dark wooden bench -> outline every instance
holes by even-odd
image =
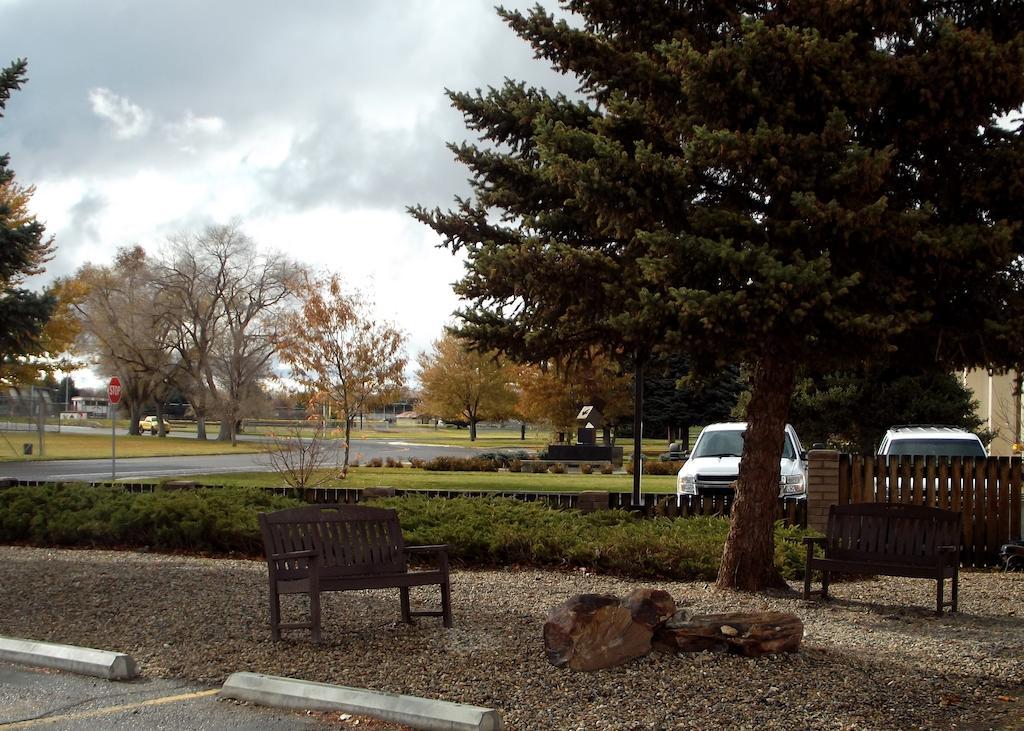
[[[446,545],[405,546],[396,510],[353,505],[323,506],[313,505],[260,514],[259,520],[269,572],[270,620],[273,641],[279,640],[281,629],[310,629],[314,643],[321,638],[320,597],[321,592],[387,588],[399,588],[403,621],[411,622],[413,616],[441,616],[445,627],[452,627],[450,600],[449,567]],[[280,624],[280,595],[296,593],[309,594],[310,619],[308,623]],[[411,612],[409,587],[436,584],[441,588],[441,611]],[[410,571],[406,563],[409,556],[433,556],[437,567],[430,570]]]
[[[945,606],[957,612],[959,552],[962,526],[962,513],[919,505],[878,503],[855,503],[830,507],[826,536],[822,538],[806,537],[807,555],[803,598],[810,597],[812,570],[822,571],[821,597],[828,598],[829,575],[840,573],[871,575],[884,575],[931,579],[936,581],[936,612],[941,615]],[[951,602],[944,602],[944,582],[946,578],[952,579]],[[824,546],[824,557],[815,557],[814,545]]]

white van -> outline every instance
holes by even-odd
[[[677,474],[677,495],[681,497],[702,494],[720,494],[733,492],[732,483],[738,479],[740,459],[743,447],[743,436],[747,426],[746,422],[709,424],[701,431],[687,460]],[[806,498],[807,472],[806,454],[793,427],[787,423],[785,430],[785,438],[781,460],[781,474],[779,488],[779,497]]]

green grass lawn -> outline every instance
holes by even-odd
[[[486,490],[536,492],[577,492],[587,490],[601,490],[627,492],[632,490],[632,475],[618,473],[613,475],[569,473],[565,474],[496,472],[439,472],[408,468],[390,468],[356,467],[351,469],[345,480],[333,478],[322,484],[331,487],[392,487],[404,489]],[[260,487],[285,484],[283,480],[274,472],[258,472],[199,475],[188,477],[202,484]],[[670,494],[675,491],[675,476],[644,475],[642,485],[643,492]]]
[[[111,433],[77,434],[46,432],[43,453],[41,455],[37,432],[0,431],[0,461],[75,459],[98,459],[111,457]],[[118,435],[116,441],[116,457],[183,456],[258,452],[261,445],[241,442],[235,447],[225,442],[153,438],[149,436],[130,436]],[[33,454],[29,456],[23,454],[23,446],[26,442],[32,444]]]
[[[409,442],[407,443],[471,447],[478,449],[524,449],[532,451],[541,450],[553,441],[552,435],[546,428],[527,428],[525,440],[520,438],[519,427],[495,428],[482,426],[478,429],[476,441],[471,441],[468,428],[459,429],[450,426],[435,428],[431,425],[411,424],[406,423],[389,425],[382,422],[365,421],[362,428],[354,428],[351,433],[351,439]],[[642,447],[645,455],[656,456],[668,450],[668,443],[666,439],[644,438]],[[282,423],[282,427],[262,426],[253,426],[247,429],[247,433],[258,434],[280,433],[288,427]],[[625,455],[633,454],[633,443],[631,438],[619,438],[617,446],[623,447]],[[697,427],[690,430],[690,444],[695,439],[701,428]],[[339,438],[344,434],[340,428],[330,431],[332,437]]]

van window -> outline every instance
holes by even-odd
[[[892,456],[933,456],[952,457],[957,456],[981,458],[985,457],[985,451],[979,441],[968,439],[899,439],[890,441],[887,453]]]

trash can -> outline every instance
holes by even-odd
[[[33,452],[33,443],[23,443],[23,455],[31,455]]]

